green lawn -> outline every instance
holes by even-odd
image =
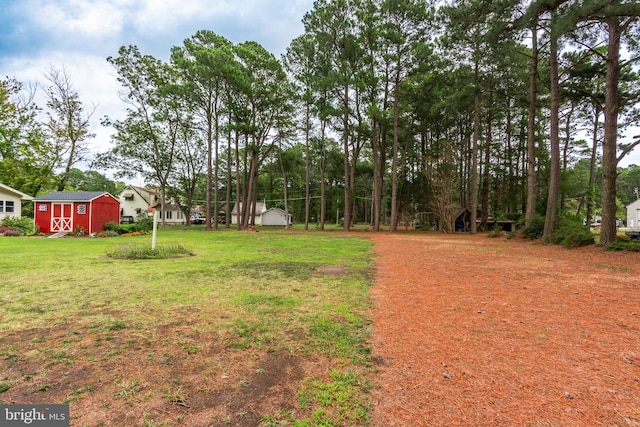
[[[262,425],[363,425],[367,423],[365,371],[369,361],[368,340],[369,287],[372,279],[371,242],[360,237],[338,233],[265,231],[255,232],[218,231],[206,232],[201,227],[171,228],[158,231],[158,245],[182,244],[194,252],[194,256],[157,260],[120,260],[106,256],[118,246],[132,244],[151,245],[151,236],[104,238],[0,238],[0,359],[11,374],[0,374],[0,400],[19,400],[33,377],[24,372],[38,362],[45,366],[62,358],[69,378],[89,360],[94,371],[97,364],[140,357],[141,353],[158,355],[171,345],[185,351],[185,358],[194,357],[194,366],[201,361],[209,335],[230,355],[285,354],[310,360],[319,357],[329,361],[323,375],[303,378],[285,410],[260,414]],[[82,403],[92,394],[98,394],[98,385],[50,379],[44,391],[52,398],[73,402],[72,413],[82,414]],[[163,414],[152,409],[135,422],[147,425],[172,425],[190,415]],[[117,413],[122,396],[110,389],[106,395],[97,397]],[[194,332],[178,342],[173,335],[168,345],[162,333],[169,328]],[[149,384],[146,399],[167,395],[167,391]],[[203,391],[181,380],[179,389],[192,396]],[[95,348],[110,340],[121,343],[108,354]],[[61,330],[75,339],[49,340],[50,331]],[[236,422],[237,414],[231,414],[217,420],[231,425]],[[325,393],[343,395],[351,396],[346,403],[336,397],[327,399]],[[76,415],[80,424],[84,421],[83,415]]]

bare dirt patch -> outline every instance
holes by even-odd
[[[15,385],[1,395],[3,403],[70,403],[71,426],[132,426],[136,425],[171,426],[257,426],[264,415],[294,409],[296,392],[305,378],[324,374],[328,363],[315,357],[299,357],[286,352],[271,352],[231,349],[216,336],[199,332],[186,325],[167,324],[150,333],[125,329],[103,333],[88,332],[71,324],[68,328],[34,329],[5,335],[2,340],[3,350],[0,365],[5,378]],[[39,354],[38,345],[46,343],[46,350]]]
[[[371,234],[375,243],[377,280],[372,292],[375,305],[373,316],[373,360],[378,370],[372,379],[379,387],[372,392],[374,426],[640,426],[640,254],[606,252],[598,246],[571,250],[519,239],[489,238],[485,235]]]

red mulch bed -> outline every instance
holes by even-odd
[[[395,426],[640,426],[640,253],[607,252],[598,247],[570,249],[519,239],[489,238],[485,235],[408,233],[371,233],[377,256],[377,280],[372,292],[375,305],[373,316],[373,349],[378,370],[372,379],[379,387],[373,391],[373,424],[380,427]]]

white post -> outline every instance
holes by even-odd
[[[153,213],[153,222],[152,241],[152,250],[155,250],[156,244],[157,227],[158,217],[158,211],[156,208]]]

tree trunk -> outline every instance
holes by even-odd
[[[592,142],[592,149],[590,162],[589,181],[586,208],[586,226],[590,227],[591,222],[594,212],[593,205],[595,201],[594,194],[595,170],[597,158],[598,138],[599,127],[600,107],[596,104],[594,107],[594,122]]]
[[[343,106],[345,110],[343,120],[343,145],[344,161],[343,159],[344,167],[344,196],[343,231],[349,231],[351,219],[351,206],[350,171],[350,164],[349,159],[350,155],[349,148],[349,87],[345,85],[344,92]]]
[[[211,124],[209,121],[207,132],[207,177],[206,182],[205,221],[205,230],[212,230],[212,190],[213,186],[212,181],[212,174],[213,176],[212,165],[213,160],[212,133]]]
[[[283,180],[283,197],[284,201],[285,221],[285,229],[290,230],[289,216],[288,203],[288,194],[287,190],[288,184],[287,175],[282,156],[282,145],[280,145],[279,156],[280,163]],[[308,183],[308,163],[306,167],[307,171],[307,195],[305,199],[306,204],[305,215],[305,230],[308,230],[308,204],[309,200]],[[307,157],[308,155],[308,137],[307,140],[306,147]]]
[[[225,221],[225,228],[229,229],[231,225],[231,213],[232,205],[231,207],[232,185],[232,174],[231,170],[232,160],[232,138],[231,129],[229,129],[227,136],[228,145],[227,150],[227,187],[226,198]]]
[[[617,237],[616,214],[617,149],[618,116],[620,107],[618,88],[620,73],[620,42],[622,29],[618,17],[609,17],[607,23],[609,36],[606,66],[605,91],[604,126],[603,154],[602,165],[603,170],[602,197],[602,222],[600,238],[600,245],[605,246],[614,243]]]
[[[393,232],[397,231],[398,215],[397,197],[398,193],[398,147],[399,143],[398,139],[399,129],[399,89],[400,79],[397,71],[396,75],[394,91],[393,108],[393,130],[392,153],[392,183],[391,206],[391,216],[390,231]]]
[[[326,122],[323,118],[321,125],[321,160],[320,158],[321,166],[321,205],[319,223],[319,227],[322,232],[325,224],[326,214],[326,185],[325,181],[326,167],[325,137]]]
[[[525,220],[525,226],[531,226],[536,214],[537,192],[536,165],[536,147],[535,130],[537,87],[538,52],[537,43],[537,22],[535,22],[531,29],[532,37],[532,53],[530,73],[529,98],[528,124],[527,127],[527,196]]]
[[[558,39],[552,28],[552,34],[550,40],[550,72],[551,76],[550,87],[551,104],[550,117],[550,178],[544,230],[542,238],[543,243],[547,243],[551,242],[556,223],[560,183],[560,159],[559,126],[559,85],[558,62]]]
[[[310,127],[310,105],[307,101],[306,108],[306,115],[305,138],[305,217],[304,230],[309,230],[310,206],[310,154],[309,145],[310,143],[309,139]],[[285,197],[285,210],[287,213],[287,229],[289,228],[288,211],[286,201],[286,195]],[[285,191],[286,193],[286,186]]]
[[[480,98],[479,93],[476,93],[474,101],[474,128],[471,154],[470,189],[469,203],[470,217],[470,230],[471,234],[477,234],[477,215],[478,193],[477,189],[478,173],[478,146],[480,127]]]
[[[214,104],[215,135],[215,158],[213,159],[214,163],[213,184],[213,214],[212,218],[213,224],[213,228],[217,230],[219,227],[218,222],[219,206],[219,180],[218,176],[219,170],[219,151],[220,139],[219,118],[217,106],[217,99],[215,99]]]
[[[373,117],[371,121],[372,131],[371,139],[372,149],[373,171],[372,214],[372,221],[371,223],[374,231],[380,231],[381,190],[380,181],[381,181],[380,170],[379,171],[380,166],[381,152],[380,154],[381,145],[378,140],[377,120]]]
[[[235,204],[236,212],[236,226],[237,230],[242,230],[242,218],[243,220],[241,205],[241,187],[240,164],[240,158],[239,141],[240,137],[238,129],[235,132],[235,158],[236,192],[236,200]]]
[[[484,150],[484,156],[482,170],[483,170],[481,188],[481,201],[482,219],[481,223],[482,227],[486,227],[490,212],[489,203],[490,170],[490,157],[492,137],[492,112],[491,107],[488,107],[486,114],[486,136]],[[493,102],[493,93],[491,90],[489,93],[488,105],[491,106]]]

